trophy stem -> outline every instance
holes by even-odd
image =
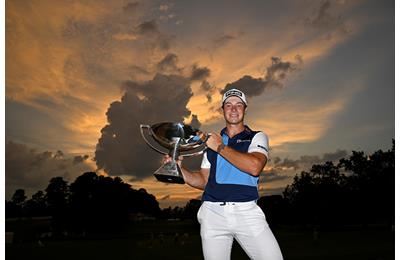
[[[178,151],[179,146],[180,138],[176,138],[175,140],[173,149],[170,151],[169,155],[171,156],[172,160],[169,162],[160,167],[154,174],[154,175],[159,181],[166,182],[183,184],[185,183],[183,177],[181,170],[179,166],[176,162],[176,158],[177,160],[179,156],[179,149]]]
[[[178,158],[180,154],[178,149],[179,147],[180,138],[176,138],[178,139],[175,139],[174,146],[172,150],[170,150],[169,154],[174,162],[175,161],[178,159]]]
[[[162,165],[154,174],[158,181],[172,183],[177,183],[184,184],[185,182],[182,174],[182,170],[177,163],[180,156],[187,157],[198,155],[202,153],[206,149],[206,145],[201,151],[190,153],[183,153],[196,149],[207,142],[208,135],[198,133],[203,133],[189,125],[185,125],[181,123],[175,123],[165,122],[152,125],[153,126],[140,124],[140,132],[146,144],[151,148],[157,152],[166,155],[168,154],[171,158],[169,162]],[[163,147],[168,149],[170,151],[165,152],[157,148],[147,139],[150,135],[153,139],[153,140]]]

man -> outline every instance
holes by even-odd
[[[189,185],[204,191],[202,198],[203,202],[198,212],[198,219],[201,225],[201,234],[204,259],[209,260],[213,259],[217,260],[230,259],[231,250],[233,239],[237,241],[251,259],[262,259],[277,260],[283,259],[279,246],[267,223],[263,212],[255,202],[259,198],[258,187],[259,176],[268,159],[268,138],[264,133],[252,131],[248,126],[244,125],[244,117],[247,106],[247,101],[244,93],[236,89],[231,89],[224,94],[222,100],[222,107],[226,125],[220,134],[211,133],[206,143],[208,148],[203,158],[200,172],[191,172],[181,165],[182,156],[177,162],[181,167],[185,182]],[[165,161],[169,161],[170,157],[166,156]]]

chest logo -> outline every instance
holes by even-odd
[[[252,141],[250,140],[243,140],[239,139],[238,141],[237,139],[237,143],[250,142]]]

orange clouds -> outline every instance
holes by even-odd
[[[331,117],[342,110],[345,104],[345,100],[337,99],[324,104],[321,106],[312,107],[297,103],[289,103],[291,102],[270,105],[264,108],[274,113],[268,113],[268,118],[256,120],[253,123],[255,129],[264,129],[269,135],[271,139],[270,146],[278,146],[287,142],[311,142],[319,139],[325,132],[330,127]],[[261,108],[258,114],[261,114],[263,109]]]
[[[63,124],[66,130],[60,137],[93,147],[99,135],[100,129],[106,124],[105,111],[111,101],[120,98],[119,81],[125,78],[117,70],[109,68],[118,68],[125,67],[112,62],[110,65],[109,54],[113,50],[105,44],[99,32],[102,28],[96,24],[106,17],[122,11],[123,2],[95,1],[90,1],[83,3],[76,1],[61,2],[47,1],[6,1],[6,98],[29,105],[51,116]],[[69,147],[59,147],[72,152],[77,149]]]
[[[121,96],[119,88],[122,81],[152,78],[156,65],[167,52],[161,48],[167,47],[169,38],[154,21],[143,22],[140,18],[151,8],[149,4],[139,2],[127,4],[123,1],[87,1],[83,3],[78,1],[57,2],[51,1],[6,1],[6,98],[30,105],[62,121],[71,138],[77,138],[76,142],[84,142],[94,147],[101,128],[106,123],[105,112],[110,103]],[[181,41],[172,51],[178,55],[181,68],[188,67],[195,63],[209,68],[211,72],[209,79],[211,85],[221,89],[228,83],[235,81],[245,75],[260,76],[264,74],[271,56],[278,56],[290,61],[299,53],[308,65],[317,57],[321,58],[333,48],[347,39],[351,35],[342,33],[340,29],[343,23],[338,23],[330,13],[336,8],[331,6],[325,16],[338,25],[329,29],[329,38],[325,32],[318,33],[301,26],[292,26],[283,20],[277,22],[285,33],[276,38],[275,27],[249,28],[239,22],[224,24],[219,35],[209,31],[215,26],[204,21],[197,32],[184,35]],[[199,116],[200,121],[210,123],[220,117],[219,113],[209,109],[219,105],[220,94],[216,91],[212,96],[213,103],[208,103],[204,93],[193,83],[194,95],[188,105],[189,109]],[[176,6],[163,4],[154,7],[162,13]],[[250,16],[244,15],[244,21],[251,22]],[[296,35],[308,40],[298,41]],[[336,7],[343,10],[344,5]]]
[[[6,99],[26,104],[48,115],[61,124],[64,132],[56,131],[49,126],[47,140],[41,140],[41,144],[56,146],[66,152],[94,152],[101,130],[107,123],[106,112],[112,102],[120,99],[122,95],[121,84],[126,81],[143,81],[152,79],[157,72],[168,74],[187,74],[195,63],[200,68],[206,67],[210,70],[206,78],[214,92],[209,93],[201,87],[202,81],[191,82],[192,96],[187,106],[206,128],[222,118],[217,109],[220,105],[220,89],[246,75],[256,78],[264,76],[273,56],[289,62],[294,62],[297,54],[305,61],[301,72],[309,75],[313,63],[324,59],[338,46],[346,42],[362,29],[362,23],[356,19],[340,18],[339,11],[344,13],[358,3],[354,1],[348,4],[339,2],[327,6],[313,1],[307,4],[294,2],[284,15],[274,16],[274,4],[264,10],[270,14],[258,20],[246,10],[230,10],[243,16],[227,16],[225,10],[216,13],[211,17],[205,12],[200,23],[196,18],[197,13],[190,14],[177,12],[194,12],[177,4],[164,3],[113,1],[65,1],[34,0],[30,1],[6,1]],[[322,137],[330,127],[332,118],[343,110],[350,95],[336,96],[317,104],[311,104],[306,98],[298,97],[278,103],[268,100],[268,94],[252,98],[252,102],[257,103],[256,109],[251,108],[246,119],[254,129],[263,130],[270,135],[272,147],[289,142],[312,142]],[[162,184],[150,178],[142,182],[133,182],[132,185],[146,188],[165,204],[186,201],[190,198],[196,198],[202,193],[186,186]],[[174,57],[172,69],[160,69],[160,62],[169,55]],[[146,97],[138,93],[139,100],[143,101]],[[282,98],[288,90],[284,89],[280,92]],[[350,31],[343,30],[345,24]],[[268,103],[259,100],[266,99]]]

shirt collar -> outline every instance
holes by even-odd
[[[245,137],[253,131],[246,125],[245,126],[243,131],[237,134],[231,138],[229,139],[243,138]],[[222,129],[220,133],[221,136],[226,135],[229,137],[226,131],[227,129],[226,127]]]

